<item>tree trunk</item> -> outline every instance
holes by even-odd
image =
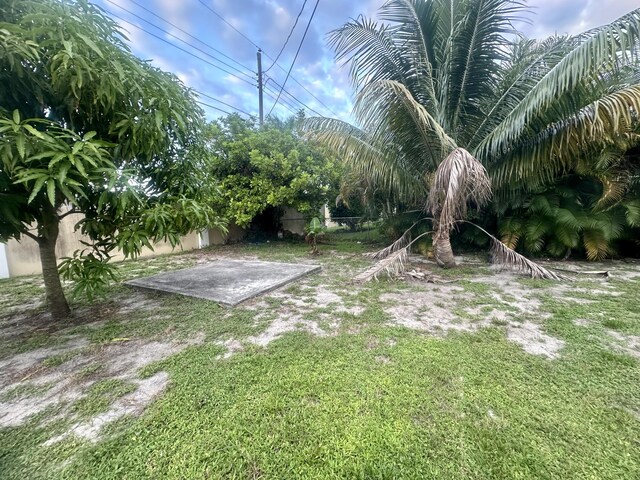
[[[436,262],[441,268],[452,268],[456,266],[456,264],[450,241],[450,232],[448,231],[444,232],[436,230],[433,239],[433,249]]]
[[[57,263],[55,248],[59,230],[59,221],[54,211],[54,216],[46,219],[43,223],[42,234],[38,240],[41,263],[46,295],[46,301],[50,312],[55,320],[59,320],[67,318],[70,313],[70,309],[62,288]]]

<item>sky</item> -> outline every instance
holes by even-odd
[[[327,34],[360,14],[375,18],[376,12],[385,0],[319,0],[317,8],[279,102],[274,102],[284,82],[317,0],[255,0],[93,0],[121,25],[129,39],[132,51],[142,59],[149,60],[159,68],[174,73],[188,86],[201,93],[199,100],[211,106],[202,105],[209,121],[232,111],[258,115],[257,63],[257,45],[263,50],[262,65],[265,76],[264,113],[287,117],[304,107],[308,115],[323,115],[349,120],[352,106],[348,67],[337,65],[327,41]],[[527,22],[518,23],[517,28],[529,37],[542,38],[554,34],[575,34],[610,22],[640,5],[640,0],[529,0],[528,4],[532,11]],[[304,3],[304,9],[290,39],[277,62],[273,62],[282,48]]]

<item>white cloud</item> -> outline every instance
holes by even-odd
[[[531,25],[521,24],[517,25],[524,33],[531,37],[542,38],[555,34],[569,34],[574,35],[593,28],[609,23],[639,6],[637,0],[530,0],[529,5],[535,13],[529,17],[532,21]]]

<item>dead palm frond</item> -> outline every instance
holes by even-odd
[[[508,268],[516,271],[528,274],[531,278],[538,279],[563,280],[568,280],[568,277],[554,272],[528,259],[510,248],[494,236],[490,235],[491,241],[491,262],[504,268]]]
[[[468,202],[473,202],[478,207],[483,205],[489,200],[491,192],[490,181],[486,170],[482,164],[463,148],[456,148],[441,162],[436,171],[431,186],[427,202],[427,207],[437,220],[437,229],[443,231],[450,231],[458,221],[466,217]]]
[[[454,223],[466,223],[475,227],[488,236],[491,241],[491,262],[496,265],[526,274],[535,279],[570,280],[570,277],[552,271],[527,258],[510,248],[494,236],[481,227],[471,222],[461,220]],[[377,278],[384,273],[390,276],[399,276],[405,273],[408,252],[411,245],[424,236],[434,232],[427,232],[420,235],[402,247],[397,246],[395,251],[387,256],[383,257],[371,267],[354,278],[355,281],[364,283]],[[390,246],[375,254],[381,254],[392,247],[401,240],[407,238],[412,226],[400,239]]]
[[[387,247],[381,250],[375,252],[365,253],[365,256],[377,260],[382,260],[402,248],[406,248],[410,246],[414,243],[411,232],[415,226],[424,221],[433,221],[433,219],[429,217],[423,217],[412,224],[403,234],[400,238]],[[417,239],[422,237],[422,234]]]
[[[408,255],[408,248],[405,247],[398,250],[389,256],[377,262],[371,267],[354,278],[354,281],[360,283],[364,283],[374,279],[377,279],[379,275],[384,273],[391,277],[404,273]]]
[[[411,228],[406,231],[403,234],[400,238],[387,247],[379,251],[367,253],[364,255],[375,260],[380,260],[384,259],[401,249],[405,249],[411,242],[412,237],[411,234]]]
[[[570,278],[547,269],[533,261],[528,259],[514,250],[510,248],[497,238],[481,227],[469,221],[462,221],[458,223],[466,223],[473,226],[481,231],[489,237],[491,241],[491,247],[490,251],[491,257],[491,263],[502,267],[511,269],[519,272],[528,274],[531,278],[538,279],[563,280],[569,280]]]

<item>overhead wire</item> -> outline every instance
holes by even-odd
[[[123,10],[133,16],[157,29],[162,32],[172,37],[186,45],[202,53],[212,59],[250,79],[253,80],[254,76],[250,75],[210,54],[204,50],[182,39],[168,31],[157,25],[151,22],[129,10],[119,5],[115,2],[111,0],[105,0],[108,2]],[[255,75],[255,71],[251,73]]]
[[[281,102],[280,105],[286,109],[291,113],[296,116],[298,112],[295,109],[295,108]],[[271,94],[270,91],[264,90],[264,93],[272,99],[275,100],[276,98],[275,94]]]
[[[302,106],[298,105],[297,105],[292,101],[285,97],[282,97],[280,102],[289,107],[296,112],[303,108]],[[269,87],[265,87],[265,91],[266,91],[270,92],[270,96],[274,101],[276,97],[278,92],[277,89],[273,89]]]
[[[187,54],[208,64],[213,67],[218,69],[254,87],[254,84],[235,74],[223,68],[218,66],[207,60],[200,57],[185,49],[180,47],[169,41],[141,27],[130,21],[123,18],[112,12],[109,12],[112,16],[133,26],[139,29],[149,35]]]
[[[256,76],[256,73],[251,68],[246,66],[232,57],[226,54],[220,50],[196,37],[180,27],[146,7],[142,5],[135,0],[128,0],[132,3],[148,13],[166,23],[190,38],[196,41],[219,54],[225,58],[237,64],[241,67],[249,71]],[[114,3],[110,0],[106,0],[112,3]]]
[[[320,0],[316,0],[316,2],[304,32],[294,58],[288,71],[279,93],[275,102],[271,108],[268,114],[269,115],[271,114],[281,96],[283,90],[294,66],[311,24],[315,15]]]
[[[217,12],[202,0],[198,1],[207,9],[251,44],[255,47],[262,50],[263,54],[268,58],[273,61],[273,65],[277,66],[277,67],[284,72],[288,71],[273,59],[275,58],[270,55],[255,42],[225,19],[222,15]],[[329,112],[336,117],[340,116],[336,113],[296,78],[289,73],[290,78],[312,97]],[[316,111],[313,111],[319,115],[324,116]]]
[[[199,101],[201,100],[196,100],[196,103],[207,107],[224,113],[228,115],[231,115],[232,113],[225,110],[212,105],[205,102]]]
[[[256,116],[241,109],[223,101],[210,95],[193,88],[190,89],[196,93],[202,96],[217,102],[233,109],[234,110],[244,114],[248,116]]]
[[[278,88],[281,88],[283,92],[301,105],[305,108],[314,113],[318,115],[323,116],[322,114],[305,103],[298,99],[292,94],[288,91],[272,77],[267,78],[267,83],[270,79]]]
[[[235,31],[244,38],[256,48],[260,49],[260,47],[247,36],[235,27],[229,22],[221,15],[208,5],[202,0],[199,0],[200,5],[201,4],[215,15],[227,25]]]
[[[267,68],[263,73],[265,74],[275,66],[278,60],[282,54],[288,43],[291,37],[304,10],[308,0],[304,0],[302,7],[299,12],[291,29],[282,47],[270,67]]]

